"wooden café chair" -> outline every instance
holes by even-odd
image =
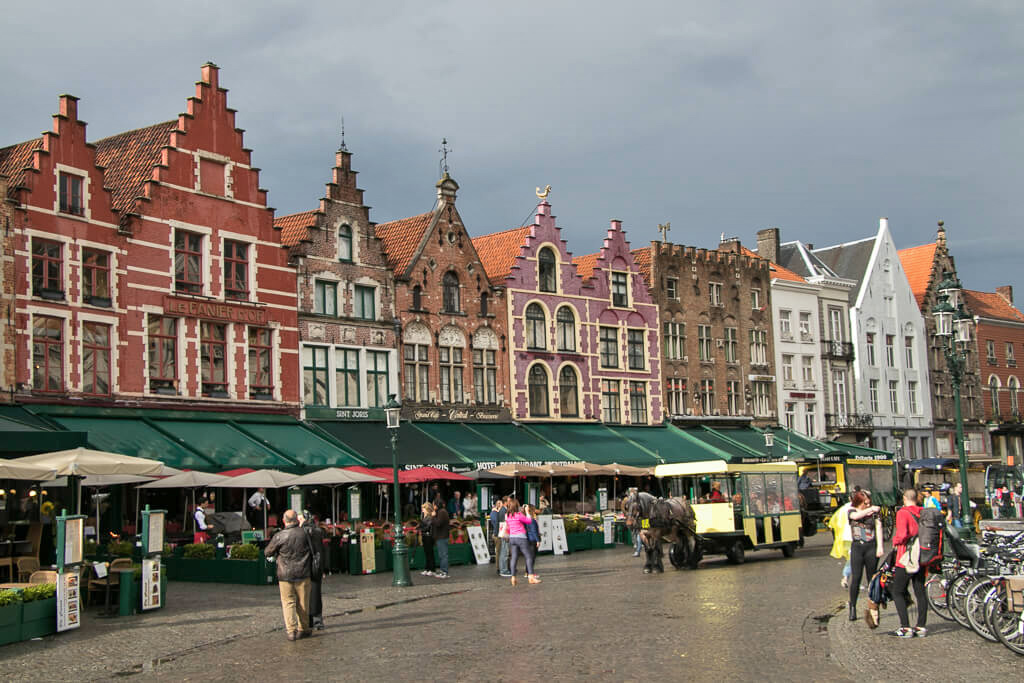
[[[23,557],[18,559],[17,560],[17,565],[19,582],[27,582],[32,573],[38,571],[40,567],[38,560],[34,558],[29,558]]]
[[[48,570],[41,570],[33,572],[30,576],[28,583],[33,584],[56,584],[58,576],[56,571]]]
[[[12,555],[14,546],[12,542],[8,541],[0,541],[0,569],[7,568],[7,580],[12,583],[15,578],[14,573],[15,563]]]
[[[94,574],[90,574],[87,593],[96,590],[100,590],[105,591],[109,585],[112,594],[116,595],[119,584],[120,575],[115,571],[118,569],[130,569],[133,561],[129,558],[118,558],[109,563],[107,576],[103,578],[98,578]]]

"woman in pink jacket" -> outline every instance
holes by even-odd
[[[511,556],[511,582],[512,586],[517,586],[517,570],[518,556],[522,554],[525,560],[529,584],[535,584],[542,582],[534,573],[533,560],[528,541],[526,528],[532,519],[521,511],[517,500],[513,498],[507,503],[505,520],[508,527]]]

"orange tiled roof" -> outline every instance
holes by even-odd
[[[307,237],[308,229],[317,225],[319,211],[314,210],[276,217],[274,221],[274,226],[280,229],[282,245],[286,247],[291,247],[297,245]]]
[[[898,251],[898,255],[912,290],[919,306],[922,304],[930,282],[933,267],[936,243],[923,245],[909,248]]]
[[[638,268],[648,287],[651,287],[651,268],[652,262],[651,247],[645,247],[630,251]]]
[[[0,174],[9,178],[9,194],[13,194],[15,188],[22,183],[24,175],[24,169],[30,165],[33,151],[42,148],[42,138],[36,138],[0,149]]]
[[[434,211],[420,215],[386,223],[378,224],[375,228],[375,234],[382,242],[389,265],[396,274],[403,274],[411,264],[413,256],[425,231],[429,228],[434,216]]]
[[[797,282],[806,282],[805,278],[794,272],[774,262],[769,262],[769,268],[771,273],[771,277],[783,280]],[[740,248],[743,254],[753,258],[762,258],[755,252],[741,245]]]
[[[472,242],[482,265],[491,283],[497,285],[502,284],[509,275],[517,257],[530,232],[530,226],[524,226],[473,238]]]
[[[153,178],[153,168],[160,161],[162,148],[170,144],[170,133],[177,129],[179,122],[175,119],[111,136],[96,142],[96,163],[104,168],[104,186],[112,191],[112,208],[122,211],[130,211],[135,199],[143,194],[144,183]]]
[[[577,268],[577,272],[585,282],[591,278],[596,267],[597,261],[600,256],[600,252],[576,257],[573,261]]]
[[[982,317],[1019,322],[1024,322],[1024,314],[1008,302],[999,293],[983,292],[964,289],[963,293],[967,309],[972,313]]]

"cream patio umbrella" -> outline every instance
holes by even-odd
[[[195,508],[195,488],[224,486],[223,481],[232,481],[231,477],[210,473],[194,471],[183,471],[177,474],[141,485],[137,489],[158,489],[175,488],[190,489],[192,496],[192,508]],[[195,531],[195,518],[193,513],[191,517]]]
[[[227,481],[218,484],[218,486],[228,488],[243,488],[243,506],[245,498],[245,488],[280,488],[290,486],[296,475],[289,474],[278,470],[268,469],[263,469],[232,477],[226,477]],[[267,510],[264,506],[264,538],[267,534]]]
[[[373,483],[388,482],[386,478],[371,474],[334,467],[329,467],[294,478],[287,486],[327,486],[331,488],[332,494],[332,519],[337,523],[338,511],[336,496],[336,489],[338,485],[364,483],[375,482]]]
[[[7,479],[41,481],[50,481],[56,478],[56,473],[53,467],[28,463],[24,463],[18,460],[0,460],[0,479]]]

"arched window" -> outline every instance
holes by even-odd
[[[419,285],[414,285],[412,292],[412,303],[411,307],[413,311],[418,311],[422,310],[422,287]]]
[[[538,284],[540,292],[556,292],[556,259],[552,250],[548,247],[543,247],[538,254]]]
[[[350,226],[346,225],[342,225],[339,229],[338,234],[338,259],[344,261],[352,261],[352,231]]]
[[[1018,393],[1020,388],[1018,379],[1015,377],[1011,377],[1008,382],[1008,389],[1009,393],[1011,414],[1015,416],[1019,416],[1019,406]]]
[[[459,283],[458,276],[452,271],[448,271],[443,277],[443,310],[448,313],[457,312],[461,312]]]
[[[994,375],[991,375],[989,384],[991,397],[992,418],[997,418],[1000,416],[999,395],[1000,383],[998,377]]]
[[[576,339],[575,316],[569,306],[561,306],[556,313],[557,333],[557,343],[559,351],[576,352]]]
[[[487,291],[483,291],[480,296],[480,316],[488,316],[488,310],[489,296]]]
[[[525,313],[526,331],[526,341],[528,349],[542,350],[546,349],[546,323],[544,311],[540,305],[536,303],[532,303],[527,308]]]
[[[549,415],[548,394],[548,375],[543,365],[537,364],[530,368],[528,380],[529,394],[529,413],[531,417],[546,417]]]
[[[579,417],[578,400],[578,385],[576,371],[570,366],[564,366],[559,373],[559,387],[560,413],[562,417]]]

